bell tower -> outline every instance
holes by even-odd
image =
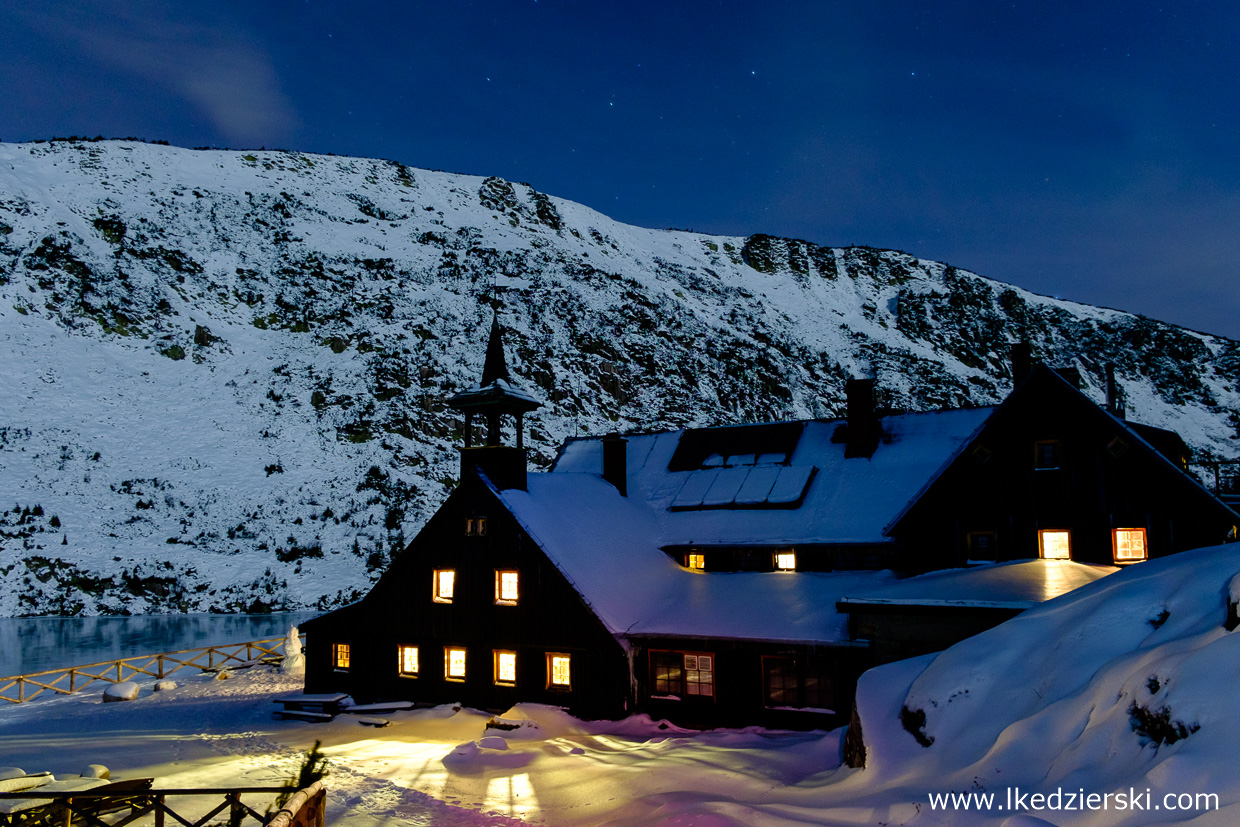
[[[464,444],[461,449],[461,477],[480,469],[499,489],[517,488],[525,490],[527,469],[523,422],[524,414],[540,407],[542,403],[512,383],[506,364],[501,329],[496,311],[491,328],[481,380],[477,385],[459,392],[449,400],[449,405],[464,414]],[[515,427],[515,445],[505,445],[503,437],[503,418],[513,416]],[[475,415],[485,421],[485,444],[474,445]]]

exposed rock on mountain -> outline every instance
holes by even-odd
[[[550,403],[529,420],[532,462],[547,465],[564,436],[613,430],[836,415],[847,376],[875,374],[882,403],[894,409],[928,409],[995,402],[1010,387],[1007,344],[1026,338],[1048,363],[1077,365],[1091,396],[1102,398],[1104,364],[1115,362],[1131,419],[1178,430],[1203,457],[1236,454],[1240,344],[1124,313],[1052,299],[901,252],[824,246],[761,235],[738,238],[636,228],[510,181],[411,169],[395,162],[283,152],[194,151],[136,142],[60,142],[0,146],[0,489],[0,614],[256,609],[338,604],[362,593],[409,532],[415,531],[455,484],[460,424],[444,401],[479,377],[492,307],[500,307],[514,375]]]

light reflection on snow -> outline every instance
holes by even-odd
[[[491,778],[488,782],[484,800],[486,808],[511,816],[523,816],[538,808],[537,798],[527,772],[511,776]]]

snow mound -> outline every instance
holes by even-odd
[[[1194,551],[1137,565],[1030,610],[1012,620],[938,654],[884,666],[865,674],[858,688],[858,710],[867,751],[867,768],[853,777],[856,783],[921,787],[926,790],[983,790],[1077,791],[1151,790],[1154,803],[1164,794],[1218,794],[1222,807],[1240,807],[1240,777],[1230,767],[1240,735],[1240,705],[1229,688],[1240,682],[1240,638],[1224,628],[1240,568],[1240,546],[1230,545]],[[1008,821],[1011,825],[1043,822]]]

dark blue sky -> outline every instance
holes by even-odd
[[[762,231],[832,245],[862,244],[901,249],[1051,295],[1125,309],[1206,331],[1240,337],[1240,4],[1177,2],[644,2],[513,0],[509,2],[97,2],[46,0],[0,5],[0,140],[16,141],[74,134],[162,139],[181,146],[272,147],[389,158],[414,166],[507,177],[635,224],[745,235]]]

